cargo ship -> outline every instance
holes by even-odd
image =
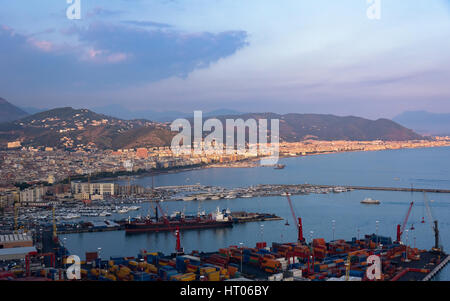
[[[208,215],[200,214],[196,216],[185,216],[182,212],[177,212],[169,217],[158,218],[158,215],[153,219],[148,218],[146,219],[129,220],[125,225],[125,229],[126,233],[153,232],[160,232],[180,230],[206,229],[213,228],[224,228],[233,226],[233,220],[228,210],[224,210],[220,211],[218,207],[215,212]]]

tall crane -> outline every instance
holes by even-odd
[[[58,241],[57,230],[56,220],[55,217],[55,207],[53,204],[52,209],[52,217],[53,233],[53,239],[56,243]]]
[[[349,281],[350,272],[351,266],[351,254],[349,253],[345,264],[346,268],[345,281]]]
[[[400,243],[401,241],[401,237],[404,231],[408,220],[414,203],[413,200],[410,204],[408,211],[405,217],[402,225],[398,224],[397,227],[397,242]]]
[[[182,253],[183,252],[183,248],[181,246],[180,234],[180,230],[178,226],[175,230],[172,226],[171,226],[169,221],[165,212],[161,206],[159,201],[156,202],[157,207],[161,212],[163,216],[163,220],[166,225],[171,231],[173,230],[176,237],[176,248],[175,248],[178,253]]]
[[[435,239],[435,244],[433,249],[431,250],[436,251],[442,251],[442,249],[440,245],[439,244],[439,240],[440,242],[439,236],[438,221],[433,218],[429,204],[425,194],[424,192],[424,201],[426,208],[427,214],[430,221],[431,226],[434,233]]]
[[[17,202],[15,203],[14,204],[14,231],[17,235],[18,231],[18,222],[19,206],[20,206],[18,202]]]
[[[301,218],[297,218],[293,207],[289,192],[286,192],[286,194],[290,208],[294,221],[298,230],[298,241],[300,242],[304,242],[305,240],[303,236],[302,222]]]

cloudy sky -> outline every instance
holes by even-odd
[[[243,111],[256,111],[330,113],[341,115],[357,115],[371,118],[392,117],[405,110],[428,110],[434,112],[450,112],[450,0],[381,0],[381,20],[370,20],[366,14],[368,0],[81,0],[81,20],[69,20],[66,16],[67,0],[0,0],[0,96],[19,106],[45,108],[68,106],[89,108],[117,104],[132,110],[175,110],[187,112],[225,108]]]

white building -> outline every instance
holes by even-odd
[[[20,202],[27,202],[25,203],[32,202],[40,202],[46,192],[46,189],[42,186],[38,186],[40,187],[29,188],[22,191],[20,191]]]
[[[112,195],[116,195],[118,190],[118,185],[113,183],[88,183],[72,182],[71,185],[71,190],[72,194],[83,194],[85,193],[91,195],[99,195],[103,196]]]

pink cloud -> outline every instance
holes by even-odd
[[[44,51],[46,51],[48,52],[52,50],[53,46],[54,45],[50,42],[46,41],[36,41],[35,44],[35,46]]]
[[[113,64],[118,63],[125,61],[129,57],[127,54],[123,53],[110,53],[106,51],[91,48],[86,51],[86,55],[83,58],[83,60],[88,61],[99,63],[109,63]]]
[[[129,57],[124,53],[115,53],[117,54],[112,54],[107,57],[107,61],[111,63],[118,63],[126,60]]]

